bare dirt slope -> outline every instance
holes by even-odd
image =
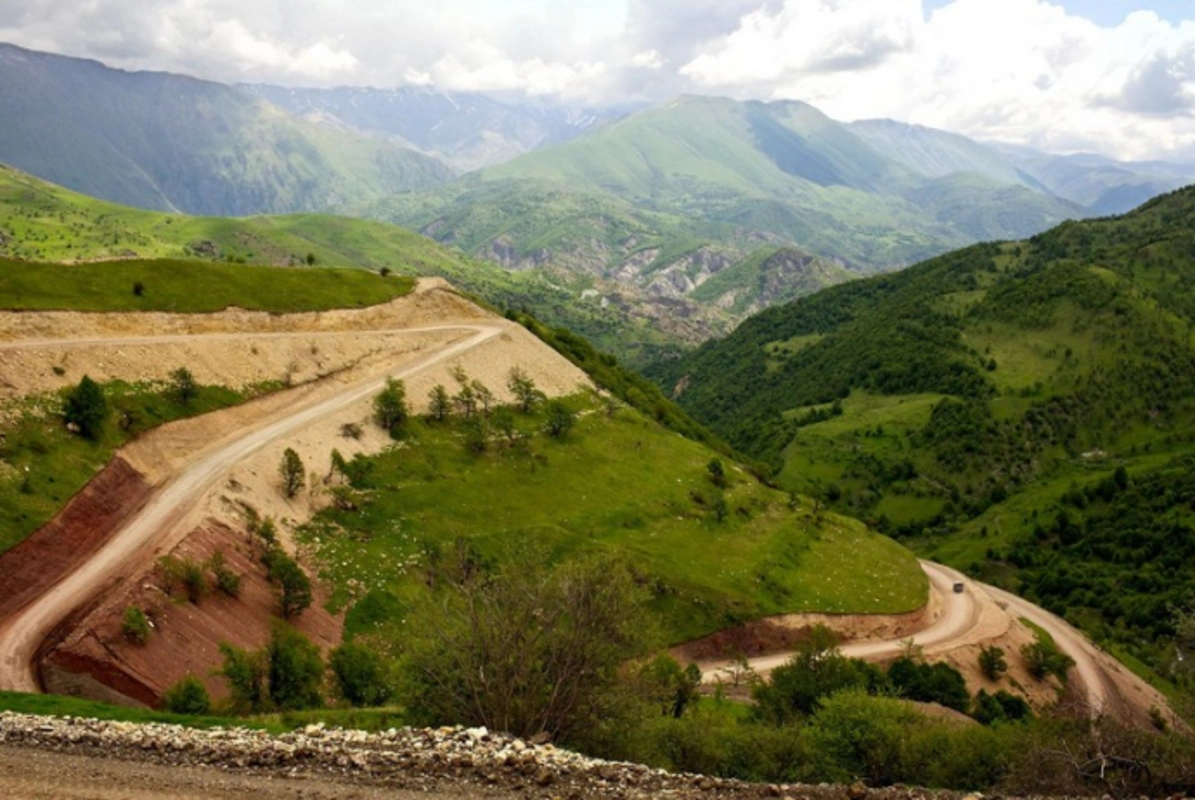
[[[31,357],[83,352],[112,373],[93,372],[94,377],[134,379],[138,370],[170,371],[177,362],[160,363],[183,347],[196,365],[209,362],[216,378],[232,374],[248,382],[269,378],[246,354],[305,345],[313,358],[330,352],[345,353],[324,363],[308,383],[233,408],[158,428],[126,447],[119,454],[154,490],[130,518],[121,521],[93,554],[59,565],[63,576],[54,586],[0,622],[0,686],[35,692],[40,685],[33,662],[52,632],[60,642],[75,628],[98,640],[99,651],[117,652],[108,640],[119,605],[102,601],[124,587],[146,583],[155,558],[181,547],[191,533],[220,526],[243,531],[245,504],[283,521],[283,530],[310,517],[326,500],[318,476],[328,474],[333,446],[349,458],[359,452],[377,452],[391,442],[371,421],[371,401],[388,377],[404,379],[413,410],[424,410],[428,391],[438,382],[454,387],[453,372],[459,368],[490,386],[500,399],[507,399],[506,380],[512,367],[524,369],[550,397],[591,385],[586,376],[520,326],[492,315],[463,299],[440,281],[421,282],[416,292],[384,306],[363,310],[280,316],[233,311],[210,315],[94,315],[55,313],[29,315],[24,324],[0,314],[0,330],[10,337],[0,348],[0,365],[10,377],[6,383],[28,393],[71,379],[50,369],[34,380],[11,377],[25,372]],[[285,447],[297,449],[312,474],[313,490],[287,500],[278,488],[278,463]],[[319,332],[338,345],[313,352],[308,337]],[[343,426],[352,423],[363,431],[359,439],[341,436]],[[232,630],[238,615],[230,612],[224,625]],[[89,676],[104,679],[104,669],[92,669]],[[136,670],[128,664],[108,665],[121,671]],[[124,362],[104,355],[126,352]],[[213,379],[192,368],[200,382]]]

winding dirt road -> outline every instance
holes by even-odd
[[[1060,649],[1076,661],[1071,677],[1083,695],[1090,715],[1094,718],[1107,713],[1126,721],[1147,719],[1151,707],[1168,708],[1165,699],[1061,618],[1013,594],[974,580],[949,567],[923,560],[921,564],[941,605],[939,613],[927,627],[908,638],[852,641],[841,647],[842,652],[850,657],[878,660],[899,656],[911,641],[929,654],[942,653],[954,648],[982,643],[1021,617],[1048,631]],[[764,675],[787,662],[793,653],[782,653],[748,659],[748,663],[757,674]],[[700,663],[705,682],[714,682],[730,673],[734,667],[729,661]],[[958,594],[952,589],[956,583],[962,583],[965,590]]]
[[[186,516],[238,462],[317,420],[336,413],[377,393],[388,377],[404,379],[442,363],[479,346],[505,331],[502,323],[475,322],[402,329],[386,333],[418,335],[460,333],[456,339],[398,369],[375,374],[344,387],[334,395],[265,420],[249,428],[236,431],[203,450],[155,491],[143,509],[105,543],[96,555],[0,625],[0,688],[28,692],[41,692],[34,664],[37,651],[50,633],[75,609],[85,604],[116,579],[124,575],[158,549],[171,547],[187,534]],[[168,341],[180,336],[102,339],[104,345],[138,344]],[[82,340],[42,341],[36,347],[86,345]],[[0,350],[35,346],[30,341],[0,345]],[[337,335],[358,335],[357,331]]]

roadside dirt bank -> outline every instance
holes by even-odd
[[[124,458],[116,457],[69,502],[62,512],[28,538],[0,556],[0,620],[6,619],[31,600],[39,595],[96,552],[110,535],[145,503],[153,488]]]

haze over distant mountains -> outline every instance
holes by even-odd
[[[1061,156],[973,140],[951,133],[883,119],[841,124],[803,102],[743,102],[692,95],[636,112],[503,102],[481,94],[440,92],[422,87],[310,89],[220,84],[167,73],[124,72],[89,61],[0,46],[0,161],[85,194],[143,208],[229,216],[327,210],[394,222],[510,269],[539,269],[581,301],[648,307],[650,316],[679,315],[702,320],[694,329],[715,332],[755,311],[863,273],[894,269],[975,241],[1025,238],[1069,218],[1121,213],[1162,192],[1195,181],[1195,166],[1163,163],[1120,163],[1098,156]]]
[[[535,149],[563,142],[620,115],[614,110],[573,109],[550,105],[508,104],[478,93],[448,93],[425,87],[405,87],[390,89],[361,87],[317,88],[295,88],[255,84],[239,87],[281,108],[310,120],[371,135],[377,135],[439,157],[459,171],[468,171],[504,162]]]

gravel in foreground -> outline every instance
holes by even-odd
[[[592,759],[548,745],[536,745],[482,728],[394,729],[380,733],[324,728],[321,724],[280,735],[240,728],[191,729],[173,725],[129,723],[67,717],[44,717],[0,711],[0,742],[8,756],[20,749],[35,748],[38,753],[54,752],[176,767],[213,767],[250,778],[263,776],[307,779],[349,787],[379,787],[432,793],[452,797],[518,796],[532,798],[751,798],[803,798],[813,800],[955,800],[959,794],[894,788],[868,790],[860,784],[849,786],[764,785],[693,775],[675,775],[639,765]]]

